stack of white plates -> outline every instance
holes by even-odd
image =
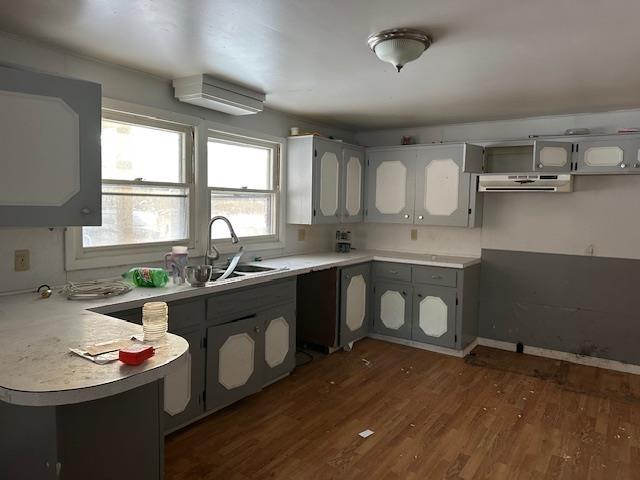
[[[152,341],[160,339],[166,334],[168,327],[168,307],[166,302],[148,302],[143,305],[142,314],[142,318],[144,341]]]

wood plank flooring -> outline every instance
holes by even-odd
[[[640,376],[632,375],[481,347],[465,360],[369,339],[358,342],[351,353],[339,352],[297,369],[290,377],[167,438],[165,447],[167,480],[328,479],[640,479]],[[357,434],[368,428],[376,433],[365,440]]]

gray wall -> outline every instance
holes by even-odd
[[[512,343],[522,342],[526,345],[632,363],[640,364],[640,349],[637,342],[640,337],[640,297],[637,292],[640,284],[640,260],[632,260],[497,250],[482,250],[479,336]]]
[[[21,66],[45,72],[94,81],[102,84],[105,97],[201,118],[233,127],[286,138],[290,126],[298,126],[304,130],[318,131],[350,141],[354,140],[354,132],[311,122],[268,109],[256,115],[236,117],[179,102],[173,98],[171,80],[81,56],[37,42],[0,31],[0,64]],[[61,284],[70,279],[97,278],[110,276],[125,270],[121,268],[80,271],[67,274],[64,269],[64,229],[24,228],[0,228],[0,292],[29,289],[33,289],[42,283]],[[291,226],[286,228],[286,248],[273,253],[314,251],[330,248],[333,228],[321,227],[307,227],[306,241],[297,241],[296,227]],[[18,249],[29,249],[31,253],[31,270],[26,272],[13,272],[13,252]]]
[[[416,227],[405,225],[369,225],[356,229],[355,236],[361,246],[371,248],[479,256],[482,248],[585,255],[592,252],[596,256],[640,259],[640,224],[637,220],[640,209],[640,175],[577,177],[573,194],[507,193],[485,194],[483,228],[469,230],[447,227]],[[512,120],[357,132],[356,139],[363,145],[398,145],[402,135],[413,135],[419,143],[521,139],[531,134],[555,134],[564,132],[566,128],[587,127],[598,133],[614,133],[621,126],[640,126],[640,110],[518,119]],[[411,228],[418,228],[418,241],[409,240]]]

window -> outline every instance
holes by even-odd
[[[245,241],[262,242],[278,240],[279,204],[279,144],[242,137],[230,136],[216,133],[209,136],[207,156],[208,186],[211,216],[223,215],[229,218],[238,236]],[[225,225],[221,222],[214,224],[212,239],[228,239],[229,234]]]
[[[190,203],[192,184],[191,163],[193,147],[192,131],[190,127],[140,116],[105,111],[103,115],[101,140],[102,150],[102,227],[82,227],[82,249],[90,249],[157,244],[186,243],[190,237]]]

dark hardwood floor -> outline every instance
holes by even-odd
[[[548,479],[640,479],[640,377],[478,346],[466,360],[369,339],[358,342],[351,353],[339,352],[297,369],[290,377],[167,438],[166,445],[166,479],[171,480],[202,479],[230,480],[257,479]],[[365,440],[357,434],[368,428],[376,433]]]

